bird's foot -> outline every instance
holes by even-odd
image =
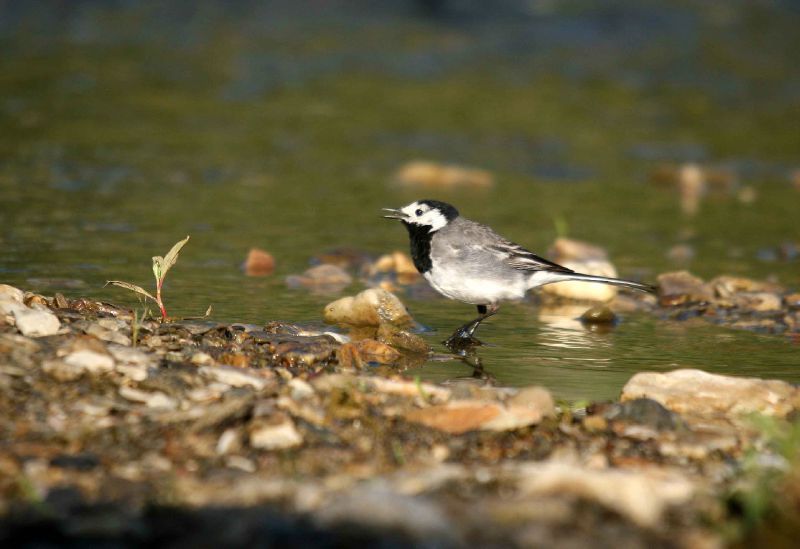
[[[472,335],[474,330],[470,331],[460,328],[442,343],[450,350],[457,354],[464,354],[475,348],[484,344]]]

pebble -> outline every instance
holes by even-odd
[[[68,364],[61,360],[55,359],[57,360],[47,360],[42,363],[42,371],[58,381],[64,382],[76,380],[82,376],[84,371],[81,367],[74,365]]]
[[[114,360],[110,355],[86,349],[75,351],[64,357],[64,363],[78,368],[92,374],[97,374],[110,371],[114,369]]]
[[[273,256],[264,250],[254,247],[249,250],[247,257],[243,266],[244,271],[247,276],[264,276],[274,273],[275,261]]]
[[[581,315],[580,319],[583,323],[592,324],[616,324],[617,318],[613,311],[607,306],[593,306]]]
[[[428,187],[455,187],[459,186],[472,187],[490,187],[494,185],[494,178],[490,172],[480,169],[450,164],[442,164],[430,161],[416,160],[403,165],[395,174],[393,179],[402,185]]]
[[[497,403],[480,400],[453,400],[445,404],[412,410],[405,415],[406,420],[452,434],[461,434],[466,432],[478,430],[501,431],[513,430],[538,423],[546,416],[553,413],[552,397],[547,403],[545,399],[528,399],[525,404],[506,406]]]
[[[302,400],[311,397],[316,393],[310,384],[303,380],[298,378],[293,378],[288,384],[290,391],[291,398],[294,400]]]
[[[361,292],[355,296],[345,297],[328,304],[323,311],[324,320],[328,323],[355,326],[378,326],[384,322],[399,326],[404,326],[413,322],[411,316],[406,308],[397,296],[385,290],[373,288]]]
[[[13,314],[17,328],[23,335],[31,337],[39,337],[53,335],[57,333],[60,328],[60,322],[56,316],[52,312],[28,309],[14,309]]]
[[[251,427],[249,438],[250,445],[254,448],[269,450],[276,450],[292,448],[300,445],[304,442],[301,435],[297,430],[292,420],[287,417],[278,424],[256,424]]]
[[[322,264],[310,268],[301,275],[291,275],[286,278],[286,284],[291,288],[307,288],[319,291],[325,293],[329,292],[334,293],[340,291],[352,283],[353,278],[349,273],[339,266],[328,264]]]
[[[617,277],[617,270],[609,260],[605,249],[601,247],[579,240],[564,238],[557,238],[548,250],[548,254],[554,262],[581,273],[611,277]],[[617,288],[612,285],[570,281],[546,285],[541,290],[543,294],[576,301],[593,301],[604,302],[609,301],[617,295]]]
[[[396,362],[401,358],[401,354],[394,348],[384,343],[371,339],[363,339],[355,343],[356,348],[363,359],[368,362],[375,362],[383,364],[390,364]]]
[[[0,302],[6,299],[20,303],[23,303],[24,296],[24,292],[21,290],[12,286],[5,284],[0,284]]]
[[[191,357],[190,362],[197,366],[210,366],[215,364],[215,361],[213,357],[207,353],[200,351],[194,353]]]
[[[232,428],[227,428],[220,436],[217,442],[215,450],[218,455],[223,455],[238,451],[241,447],[241,438],[238,429]]]
[[[267,386],[267,380],[263,378],[253,375],[236,368],[230,367],[200,367],[200,373],[218,381],[234,387],[239,387],[250,386],[258,390],[260,390]]]
[[[611,469],[593,469],[558,461],[550,461],[543,463],[535,462],[519,466],[520,478],[514,483],[520,493],[530,496],[547,496],[557,494],[562,497],[570,496],[596,502],[627,517],[644,528],[656,526],[667,508],[687,502],[694,495],[694,486],[689,479],[680,474],[655,469],[638,471]]]
[[[633,376],[622,389],[621,402],[641,398],[653,399],[669,409],[680,414],[711,415],[733,416],[755,412],[767,415],[783,417],[800,407],[800,389],[782,381],[728,376],[710,373],[694,369],[681,369],[665,373],[641,372]]]
[[[160,391],[149,392],[143,391],[127,386],[121,386],[118,393],[127,400],[144,404],[149,408],[160,409],[168,409],[173,410],[178,407],[178,402],[173,398]]]
[[[735,307],[753,311],[761,312],[776,311],[782,309],[782,300],[779,295],[767,292],[744,292],[733,295],[732,302]]]
[[[91,335],[99,339],[125,346],[131,345],[131,339],[127,336],[114,329],[110,329],[103,326],[98,323],[92,323],[85,331],[86,334]]]
[[[708,302],[713,300],[714,294],[711,288],[700,278],[693,275],[687,271],[684,270],[660,274],[657,278],[658,294],[662,304],[673,304],[690,301],[695,301]]]

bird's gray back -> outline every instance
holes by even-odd
[[[496,273],[523,272],[533,272],[541,270],[572,271],[540,257],[519,245],[501,236],[488,226],[463,218],[459,217],[437,232],[432,239],[432,256],[448,262],[459,263],[464,271],[477,275],[485,276],[487,271]]]

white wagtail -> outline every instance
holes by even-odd
[[[444,343],[454,344],[460,340],[470,340],[481,322],[498,311],[500,301],[522,299],[529,289],[556,282],[575,280],[617,285],[648,292],[656,291],[652,286],[631,281],[578,273],[540,257],[499,235],[488,226],[460,217],[458,210],[450,204],[434,200],[419,200],[399,209],[383,209],[390,214],[384,218],[400,220],[409,232],[411,255],[415,266],[435,290],[446,297],[478,306],[479,317],[461,327]]]

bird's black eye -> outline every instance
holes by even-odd
[[[420,216],[424,213],[422,209],[417,209],[415,212],[416,216]]]

